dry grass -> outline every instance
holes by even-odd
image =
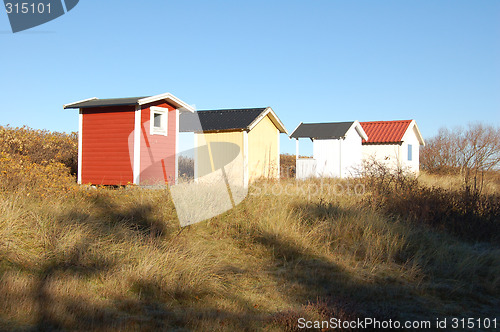
[[[450,175],[440,175],[423,172],[421,172],[419,176],[419,181],[423,184],[430,187],[438,187],[449,190],[459,190],[464,187],[464,182],[463,177],[458,174]],[[484,187],[482,188],[482,192],[487,195],[497,194],[500,193],[500,171],[491,171],[485,175]]]
[[[291,181],[278,184],[264,182],[252,189],[252,194],[235,209],[223,215],[180,231],[168,191],[133,188],[114,189],[81,187],[67,193],[53,194],[47,200],[24,193],[3,193],[0,202],[0,239],[1,294],[0,321],[4,328],[28,329],[32,328],[106,330],[164,329],[225,330],[294,330],[297,317],[324,319],[328,317],[375,317],[401,319],[455,316],[490,316],[495,314],[500,293],[500,249],[490,244],[468,244],[442,233],[437,233],[361,207],[359,197],[315,193],[304,196],[304,189]],[[284,191],[278,197],[264,194],[265,190],[278,191],[278,187]],[[306,186],[319,185],[311,181]]]
[[[66,168],[45,175],[26,163],[28,170],[20,177],[7,171],[0,180],[0,329],[33,330],[175,330],[224,331],[245,330],[296,331],[298,317],[313,319],[372,317],[383,319],[434,319],[438,317],[496,317],[500,303],[500,249],[496,243],[472,243],[364,204],[371,193],[355,194],[356,183],[333,180],[298,182],[292,179],[279,182],[262,182],[253,186],[248,197],[233,210],[204,222],[180,230],[169,190],[144,190],[134,187],[114,189],[77,186]],[[0,160],[1,167],[15,167],[14,155],[6,154]],[[17,186],[6,185],[16,177]]]

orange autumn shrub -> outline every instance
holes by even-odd
[[[75,186],[75,176],[77,169],[78,142],[76,133],[70,134],[31,129],[25,126],[18,128],[0,126],[0,192],[20,193],[24,195],[45,196],[51,193],[57,193],[64,192]]]
[[[29,195],[45,196],[52,193],[66,192],[76,185],[74,176],[71,175],[68,168],[64,164],[57,162],[52,162],[44,165],[32,162],[29,157],[20,155],[12,155],[4,152],[0,152],[0,191],[4,192],[23,193]]]
[[[72,174],[76,174],[78,165],[78,134],[74,132],[69,134],[66,133],[52,132],[45,130],[38,130],[30,128],[26,126],[14,128],[7,126],[0,126],[0,151],[8,154],[29,157],[30,161],[40,165],[45,166],[51,163],[60,163],[69,168]]]

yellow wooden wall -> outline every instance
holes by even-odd
[[[244,172],[244,164],[247,163],[248,174],[244,177],[250,182],[254,181],[260,178],[279,178],[279,164],[278,143],[279,133],[276,127],[267,115],[247,134],[247,151],[244,151],[245,143],[245,132],[240,131],[236,132],[224,132],[195,134],[197,148],[213,142],[228,142],[233,143],[239,146],[241,153],[241,161],[233,164],[233,173],[237,176],[243,176],[243,174],[234,173],[234,169],[237,168]],[[213,172],[212,165],[214,161],[209,159],[207,154],[197,153],[196,160],[197,175],[204,174]],[[224,153],[224,151],[218,151],[218,153],[211,151],[211,155]]]
[[[277,178],[279,174],[278,137],[279,133],[276,127],[268,116],[265,116],[248,134],[248,164],[249,180],[252,181],[261,178]]]
[[[234,164],[234,168],[235,167],[241,168],[239,176],[243,176],[243,159],[244,161],[243,152],[243,132],[239,131],[240,132],[226,132],[195,134],[196,142],[196,146],[199,147],[206,145],[213,142],[226,142],[233,143],[239,146],[241,153],[241,162],[238,162],[238,164]],[[206,154],[202,154],[197,152],[196,159],[197,174],[203,174],[210,173],[214,171],[212,168],[213,160],[211,161]],[[225,153],[225,150],[217,151],[212,151],[212,147],[211,152],[212,155],[221,155]]]

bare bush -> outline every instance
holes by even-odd
[[[436,136],[426,140],[426,146],[420,150],[420,161],[422,169],[431,173],[440,174],[453,174],[458,173],[457,145],[455,140],[452,136],[453,134],[446,128],[441,128]]]
[[[463,177],[466,190],[473,193],[482,191],[485,175],[488,171],[498,170],[500,163],[500,128],[478,123],[475,124],[469,124],[466,129],[460,127],[450,130],[444,128],[440,129],[438,135],[432,138],[427,140],[427,145],[422,149],[420,158],[422,169],[432,173],[443,174],[460,173]]]
[[[195,164],[194,159],[186,156],[179,156],[178,161],[179,176],[183,179],[188,180],[194,179],[194,170]]]
[[[422,185],[417,178],[400,169],[395,171],[378,162],[374,161],[367,166],[362,180],[369,195],[364,198],[365,202],[372,208],[382,211],[390,215],[395,215],[442,230],[445,230],[464,239],[475,241],[484,241],[499,242],[500,223],[497,221],[500,214],[500,202],[498,193],[488,195],[482,194],[478,191],[472,191],[467,186],[456,190],[446,189],[438,187],[430,187]]]
[[[281,170],[280,174],[282,178],[294,178],[295,176],[296,160],[296,156],[295,155],[287,154],[280,154],[280,166]]]

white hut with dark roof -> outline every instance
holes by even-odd
[[[362,140],[369,139],[358,121],[350,122],[324,123],[301,123],[289,137],[296,139],[296,179],[303,179],[311,177],[334,177],[343,178],[355,176],[362,163]],[[313,158],[299,158],[299,138],[309,138],[313,143]]]

